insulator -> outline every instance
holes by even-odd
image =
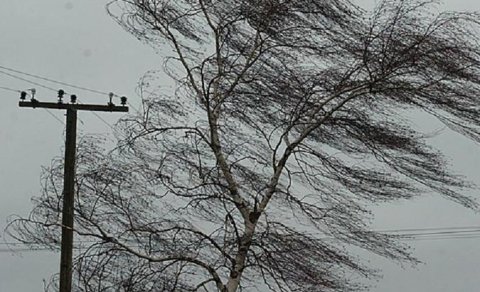
[[[32,101],[35,100],[36,89],[34,88],[29,89],[31,92],[31,99]]]
[[[109,100],[108,104],[109,106],[113,106],[114,105],[112,100],[114,96],[114,94],[115,93],[111,92],[109,94]]]
[[[72,105],[74,102],[75,104],[77,100],[77,96],[75,95],[71,95],[70,98]]]
[[[20,96],[20,100],[24,101],[26,99],[27,93],[28,92],[22,91],[21,90]]]
[[[65,93],[64,90],[60,89],[58,92],[58,103],[62,103],[62,100]]]
[[[121,104],[125,106],[127,102],[127,97],[123,96],[121,98]]]

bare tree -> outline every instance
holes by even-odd
[[[351,249],[359,248],[393,260],[408,262],[416,261],[395,236],[372,231],[368,224],[370,204],[405,199],[428,193],[441,195],[468,208],[477,208],[476,202],[462,193],[472,185],[461,177],[448,171],[448,163],[440,152],[429,145],[428,135],[411,122],[412,113],[431,115],[451,129],[480,142],[480,80],[479,15],[474,13],[431,12],[438,8],[432,0],[383,0],[370,13],[346,0],[221,0],[116,0],[109,4],[108,11],[120,25],[139,39],[157,48],[165,57],[166,72],[176,81],[176,91],[170,95],[161,95],[162,89],[155,86],[155,72],[145,76],[139,87],[143,102],[142,114],[124,119],[118,126],[128,138],[122,138],[118,149],[109,153],[97,148],[95,140],[87,140],[81,145],[77,173],[76,230],[78,246],[75,274],[77,291],[359,291],[366,287],[354,278],[373,277],[378,273],[362,263]],[[11,233],[24,242],[39,243],[58,249],[62,161],[56,161],[46,173],[44,190],[29,218],[13,220]]]

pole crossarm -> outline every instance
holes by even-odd
[[[20,107],[39,108],[57,109],[74,110],[98,111],[111,112],[128,112],[129,108],[126,106],[118,106],[111,104],[104,105],[88,104],[66,103],[44,102],[40,102],[35,100],[33,101],[20,101],[19,104]]]

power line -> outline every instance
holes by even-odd
[[[40,87],[55,91],[56,92],[57,90],[39,83],[14,75],[0,70],[0,74],[3,74],[11,77],[15,79],[21,80],[25,82],[27,82]]]
[[[47,109],[45,109],[54,119],[58,121],[63,125],[65,125],[65,123],[56,116],[50,111]],[[0,90],[1,89],[13,92],[22,92],[22,90],[14,89],[6,87],[0,86]]]
[[[395,232],[402,231],[409,231],[413,230],[418,231],[425,231],[425,232],[397,234],[402,237],[401,240],[411,241],[434,240],[466,239],[473,239],[480,238],[480,226],[466,226],[464,227],[448,227],[426,228],[404,229],[398,229],[394,230]],[[43,247],[36,247],[32,249],[17,247],[9,249],[4,249],[0,248],[0,252],[9,251],[21,251],[25,249],[28,251],[45,250],[51,250],[51,248]],[[1,245],[23,246],[28,244],[21,243],[5,242],[0,242],[0,246]],[[80,241],[77,243],[81,244],[98,243],[95,241]],[[459,230],[457,231],[428,232],[435,230]],[[76,247],[76,249],[82,249],[87,247]],[[466,230],[460,230],[462,229],[468,229]]]
[[[45,88],[54,92],[58,92],[58,90],[53,88],[34,81],[11,74],[0,70],[0,74],[3,74],[16,79]],[[116,129],[113,125],[108,122],[95,112],[91,113],[113,131],[117,135],[124,138],[128,138],[126,135]],[[27,75],[35,78],[39,78],[53,82],[53,79],[46,78],[36,75],[20,71],[5,67],[0,65],[0,69],[1,68],[7,69],[14,72]],[[50,115],[58,122],[65,126],[65,122],[60,119],[56,116],[50,111],[48,109],[44,108],[47,112]],[[12,88],[6,87],[0,87],[2,89],[14,92],[22,92],[22,90],[17,90]],[[75,86],[75,88],[79,88],[85,90],[89,89],[79,86]],[[69,86],[73,84],[61,82],[56,83],[64,84]],[[89,91],[100,93],[106,93],[99,91],[91,90]],[[83,120],[77,117],[81,124],[84,124]],[[81,103],[78,98],[77,101],[80,105]],[[64,94],[68,94],[68,93],[64,91]]]
[[[475,239],[480,238],[480,234],[476,234],[478,235],[473,235],[453,236],[449,236],[429,237],[421,237],[405,238],[401,240],[408,241],[417,241],[436,240],[441,240],[460,239]]]
[[[115,133],[120,136],[127,138],[124,134],[118,131],[114,126],[109,123],[99,115],[95,112],[92,111],[91,113],[95,116],[106,125]],[[82,104],[79,99],[78,102],[80,104]]]
[[[51,87],[46,86],[37,82],[14,75],[0,70],[0,74],[3,74],[11,77],[17,79],[30,83],[34,85],[40,86],[40,87],[48,89],[54,92],[57,92],[58,90]],[[116,133],[119,134],[117,130],[110,124],[93,111],[93,114],[109,127],[111,129]],[[63,124],[65,123],[61,121],[49,111],[46,109],[48,113],[54,117],[57,120]],[[31,74],[21,72],[21,74],[25,74],[29,76],[38,78],[38,76]],[[17,92],[21,92],[21,91],[8,88],[4,88],[6,89]],[[83,124],[83,121],[79,119],[82,124]],[[0,66],[0,68],[4,68],[6,67]],[[42,79],[48,80],[50,79],[43,78]],[[16,71],[12,69],[11,69],[9,70]],[[19,72],[21,71],[17,71],[15,72]],[[60,83],[62,82],[57,82]]]
[[[49,110],[44,108],[45,111],[52,116],[52,117],[63,125],[65,126],[65,122],[64,121],[60,119],[56,116]]]
[[[11,68],[0,65],[0,68],[13,72],[20,74],[21,74],[35,78],[54,83],[70,87],[95,93],[103,95],[108,95],[108,93],[106,92],[101,91],[73,84],[61,81],[56,80],[38,75],[25,72]]]
[[[26,75],[34,78],[38,78],[44,80],[68,86],[79,89],[85,90],[99,94],[108,95],[109,93],[104,92],[96,90],[85,88],[87,87],[76,86],[72,84],[59,81],[55,81],[55,80],[37,75],[24,72],[3,66],[0,65],[0,69],[1,68],[17,73]],[[58,90],[53,88],[28,79],[23,78],[10,73],[5,72],[0,70],[0,73],[11,77],[17,79],[48,89],[56,93]],[[115,133],[126,138],[126,136],[119,132],[109,123],[104,119],[100,117],[96,112],[92,112],[95,116],[110,128]],[[79,119],[82,124],[83,124],[83,121]],[[68,94],[68,91],[63,93]],[[128,104],[130,107],[131,105],[129,102]],[[140,111],[133,108],[138,112]],[[77,103],[80,103],[79,99]],[[59,119],[55,117],[57,120]]]
[[[1,89],[8,91],[17,92],[21,92],[21,90],[14,89],[6,87],[0,86],[0,90]]]
[[[406,232],[425,231],[445,230],[456,230],[475,229],[480,230],[480,226],[455,226],[453,227],[436,227],[416,228],[397,229],[383,230],[377,230],[377,232],[382,232],[386,233],[393,232]]]
[[[16,248],[10,249],[0,248],[0,253],[13,252],[35,252],[46,251],[50,251],[54,252],[52,250],[45,248],[32,249],[26,248]]]
[[[480,229],[475,229],[477,230],[472,230],[454,231],[450,231],[430,232],[424,232],[410,233],[402,234],[402,236],[406,236],[406,237],[410,236],[414,237],[415,236],[426,236],[443,235],[447,235],[464,234],[479,233],[480,235]]]
[[[74,84],[56,80],[54,79],[38,75],[22,71],[8,67],[0,65],[0,68],[5,70],[19,74],[22,74],[31,77],[50,82],[78,89],[83,90],[105,96],[109,94],[109,92],[102,91],[90,88],[83,86],[76,85]],[[128,105],[134,109],[137,113],[141,113],[138,109],[128,102]],[[3,73],[8,75],[11,76],[9,73],[3,72]],[[119,95],[115,94],[113,96],[120,97]],[[32,81],[28,81],[26,82],[30,82]],[[38,85],[41,86],[43,85]]]

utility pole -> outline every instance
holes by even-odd
[[[22,91],[20,98],[19,107],[58,109],[66,110],[66,136],[65,147],[64,170],[64,182],[63,199],[62,222],[61,254],[60,267],[60,288],[59,292],[71,292],[72,288],[72,269],[73,247],[74,202],[75,166],[76,144],[77,111],[81,110],[92,111],[117,112],[128,112],[128,108],[126,105],[127,97],[121,97],[121,106],[117,106],[112,103],[113,92],[110,95],[110,100],[107,105],[89,104],[76,104],[76,95],[71,95],[70,103],[63,103],[62,98],[65,93],[62,89],[58,91],[58,102],[40,102],[34,98],[35,92],[36,91],[32,90],[32,97],[30,101],[25,100],[27,93]]]

